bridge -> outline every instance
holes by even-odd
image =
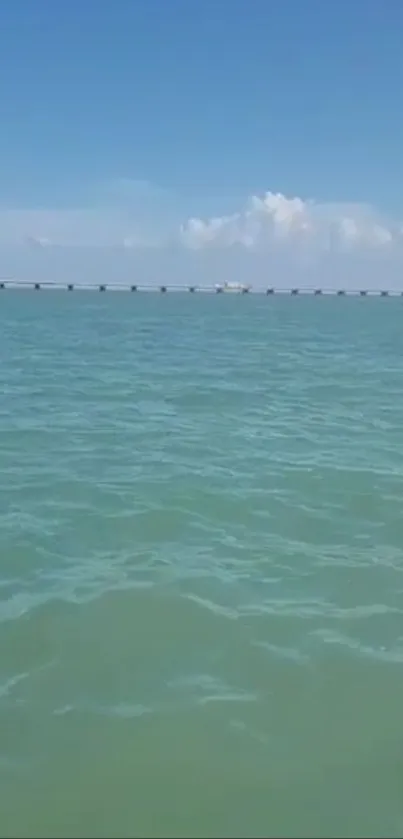
[[[310,295],[317,296],[354,296],[403,297],[403,290],[330,288],[308,287],[256,287],[250,286],[228,287],[221,285],[191,285],[187,286],[178,284],[127,284],[108,282],[110,283],[78,283],[50,281],[28,282],[11,278],[0,279],[0,292],[8,289],[37,291],[46,290],[62,290],[70,292],[96,291],[101,292],[115,292],[122,291],[134,293],[176,293],[241,294],[279,295],[302,296]]]

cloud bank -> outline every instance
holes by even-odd
[[[272,248],[281,244],[290,247],[323,251],[332,249],[345,251],[354,248],[375,248],[387,246],[395,242],[403,243],[402,232],[398,225],[380,219],[372,209],[363,205],[343,205],[319,204],[312,201],[305,201],[297,197],[289,198],[279,193],[267,192],[263,197],[251,196],[244,210],[229,216],[213,218],[206,221],[191,218],[181,229],[182,240],[188,246],[197,248],[209,246],[229,246],[238,244],[252,250]]]
[[[320,285],[335,288],[399,288],[403,287],[403,225],[396,220],[383,217],[376,209],[362,204],[322,203],[268,191],[261,196],[251,196],[242,208],[230,214],[203,218],[189,217],[161,191],[142,182],[119,181],[97,203],[77,209],[0,209],[0,274],[35,281],[50,279],[75,282],[208,283],[235,280],[258,286]]]

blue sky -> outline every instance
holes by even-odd
[[[282,0],[115,0],[59,0],[4,0],[0,5],[0,272],[29,278],[63,272],[94,280],[101,271],[102,279],[127,278],[135,270],[154,280],[163,271],[192,282],[209,271],[226,279],[235,271],[263,283],[267,273],[279,271],[285,279],[311,281],[325,274],[333,284],[347,270],[349,284],[380,284],[387,270],[391,286],[398,283],[403,261],[403,114],[401,103],[403,84],[403,4],[398,0]]]

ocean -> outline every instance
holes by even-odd
[[[5,290],[0,293],[0,832],[3,837],[266,837],[402,837],[403,823],[403,299],[72,293]]]

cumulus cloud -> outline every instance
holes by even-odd
[[[185,246],[196,249],[207,247],[228,247],[236,244],[251,249],[269,249],[280,245],[316,249],[380,248],[401,240],[401,232],[398,225],[380,220],[374,210],[363,205],[343,205],[321,204],[295,197],[289,198],[279,193],[268,192],[262,197],[254,196],[250,198],[244,210],[231,215],[206,219],[192,218],[181,227],[181,240]]]
[[[400,287],[403,265],[403,226],[400,222],[384,217],[372,207],[359,204],[326,203],[270,192],[247,199],[244,207],[230,214],[205,217],[187,216],[184,208],[168,194],[144,182],[120,180],[99,191],[88,206],[69,209],[0,209],[0,251],[3,273],[26,279],[62,279],[113,282],[161,282],[184,283],[217,282],[229,279],[260,285],[310,285],[335,286]]]

